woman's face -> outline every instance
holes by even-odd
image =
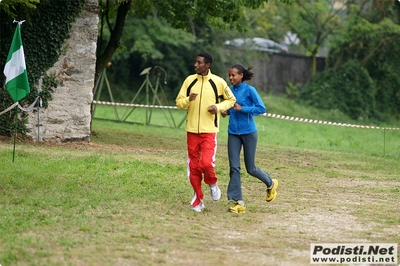
[[[239,73],[238,69],[234,68],[230,68],[229,71],[229,79],[232,85],[236,85],[242,83],[243,73]]]

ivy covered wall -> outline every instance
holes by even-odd
[[[35,140],[39,134],[43,140],[90,139],[90,126],[80,118],[78,124],[83,124],[82,129],[66,130],[66,126],[71,128],[71,119],[76,118],[87,112],[81,109],[90,110],[92,82],[94,77],[95,56],[97,35],[98,11],[97,0],[47,0],[40,3],[35,10],[29,12],[19,11],[16,20],[25,20],[21,27],[21,32],[25,55],[26,64],[31,91],[29,95],[19,103],[23,105],[29,105],[40,94],[43,100],[43,108],[40,109],[42,118],[40,122],[42,132],[38,132],[37,123],[37,114],[25,113],[21,116],[17,127],[19,132]],[[5,64],[12,38],[16,25],[11,17],[1,12],[0,17],[1,38],[0,47],[0,69],[4,69]],[[0,116],[0,135],[12,135],[14,128],[14,117],[16,108],[4,115]],[[5,88],[5,75],[0,76],[0,110],[4,110],[13,103],[11,98]],[[78,96],[83,90],[87,90],[90,92],[84,92],[84,103],[72,103],[83,98]],[[67,107],[58,102],[61,96]],[[60,110],[69,107],[71,110]],[[82,86],[82,79],[86,84]],[[85,105],[80,107],[76,105]]]

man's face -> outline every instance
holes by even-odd
[[[197,56],[195,61],[194,68],[195,72],[200,75],[204,75],[203,76],[208,74],[208,71],[210,66],[209,62],[208,64],[205,63],[204,58],[204,57]]]

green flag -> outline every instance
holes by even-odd
[[[21,37],[20,26],[21,22],[19,22],[15,31],[14,35],[6,63],[3,73],[5,74],[6,78],[6,87],[12,98],[15,102],[20,100],[24,98],[30,91],[26,67],[24,54],[22,42]]]

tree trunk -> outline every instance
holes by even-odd
[[[123,2],[122,2],[118,8],[118,10],[115,24],[113,29],[110,29],[110,33],[111,33],[109,41],[103,53],[97,56],[96,65],[95,86],[93,91],[93,95],[95,94],[98,82],[102,72],[110,61],[113,55],[119,46],[121,37],[123,32],[125,21],[127,14],[130,9],[133,0],[128,0]]]
[[[93,98],[96,92],[99,80],[103,71],[107,66],[108,63],[119,46],[121,37],[123,32],[125,21],[127,14],[130,9],[133,0],[128,0],[123,2],[122,2],[118,8],[118,10],[115,24],[113,29],[110,28],[111,35],[108,43],[104,51],[101,55],[97,55],[95,73],[93,92]],[[93,108],[93,102],[91,105],[91,116],[92,118],[90,122],[90,132],[92,132]],[[100,42],[103,40],[98,40],[98,46]]]
[[[312,56],[312,60],[311,75],[312,80],[315,76],[316,74],[317,65],[316,54],[313,54]]]

